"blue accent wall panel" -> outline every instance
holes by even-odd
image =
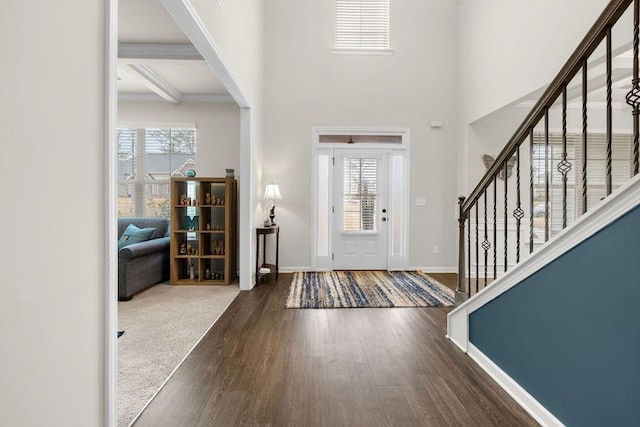
[[[567,426],[640,426],[640,209],[636,208],[511,289],[470,315],[469,324],[470,341],[481,351]]]

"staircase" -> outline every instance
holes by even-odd
[[[456,309],[448,314],[448,338],[477,362],[542,425],[640,425],[640,409],[636,402],[640,392],[640,336],[636,333],[640,320],[638,278],[640,274],[640,180],[639,173],[640,99],[639,54],[640,0],[612,0],[468,197],[459,198],[459,252]],[[597,115],[593,106],[605,107],[605,132],[591,131],[589,119]],[[580,133],[569,123],[570,108],[579,108]],[[617,115],[626,113],[630,131],[621,133],[621,118],[614,123],[614,108]],[[627,22],[620,17],[633,14],[632,28],[620,28]]]

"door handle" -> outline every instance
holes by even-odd
[[[386,217],[382,217],[381,219],[384,223],[387,219]]]
[[[387,209],[382,209],[382,213],[386,213],[387,211]]]

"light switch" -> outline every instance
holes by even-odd
[[[416,198],[415,202],[416,206],[426,206],[426,198]]]

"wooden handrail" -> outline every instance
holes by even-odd
[[[607,6],[561,70],[549,85],[541,97],[537,102],[484,175],[478,184],[461,206],[462,212],[468,212],[482,194],[493,181],[493,177],[497,175],[505,162],[512,157],[518,146],[522,144],[528,136],[530,131],[543,117],[546,109],[550,108],[562,92],[564,86],[568,84],[583,66],[583,62],[590,56],[605,38],[608,30],[615,24],[634,0],[611,0]]]

